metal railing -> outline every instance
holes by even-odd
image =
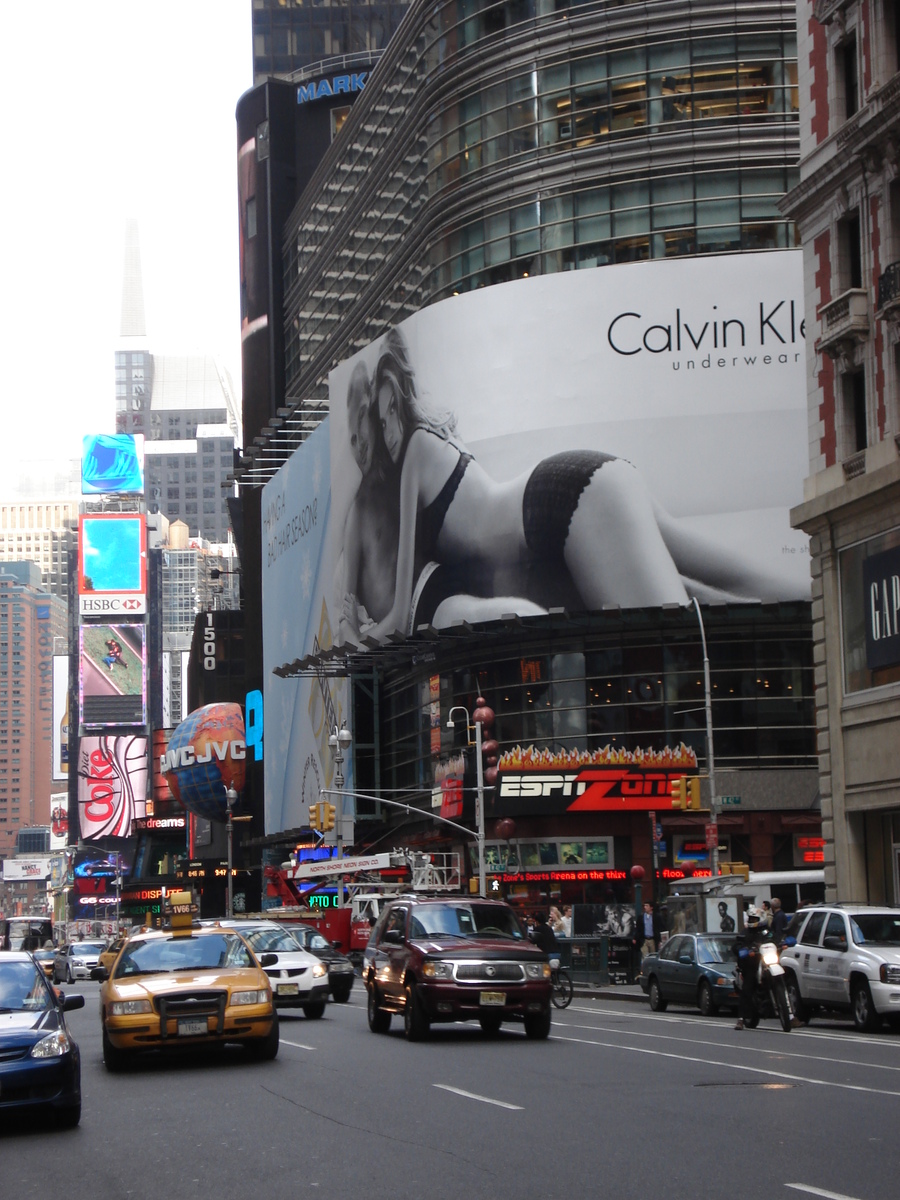
[[[880,276],[878,282],[877,304],[878,310],[883,310],[886,306],[900,297],[900,262],[894,262],[888,266]]]

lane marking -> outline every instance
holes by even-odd
[[[808,1185],[797,1183],[785,1183],[785,1187],[804,1192],[830,1200],[856,1200],[856,1198]]]
[[[732,1070],[760,1074],[780,1079],[856,1092],[900,1098],[900,1092],[808,1077],[756,1067],[641,1047],[630,1046],[619,1043],[607,1043],[588,1039],[570,1038],[551,1034],[552,1039],[556,1040],[672,1059],[679,1061],[721,1067]]]
[[[304,1050],[313,1051],[317,1049],[316,1047],[306,1044],[298,1043],[281,1038],[280,1040],[280,1044],[285,1045]]]
[[[773,1047],[754,1046],[747,1043],[742,1044],[736,1039],[734,1043],[701,1040],[697,1038],[678,1037],[671,1034],[660,1033],[656,1034],[638,1031],[629,1031],[628,1036],[661,1040],[673,1040],[684,1045],[698,1045],[760,1054],[773,1055],[779,1058],[794,1058],[862,1068],[866,1070],[877,1069],[900,1072],[900,1066],[839,1059],[828,1056],[798,1053]],[[553,1028],[567,1028],[620,1034],[620,1029],[555,1021]]]
[[[525,1111],[522,1106],[517,1105],[469,1092],[459,1088],[449,1085],[436,1083],[432,1085],[437,1088],[457,1095],[466,1098],[514,1111]]]

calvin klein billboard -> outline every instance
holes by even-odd
[[[338,642],[378,641],[463,619],[475,623],[509,614],[536,615],[558,606],[572,611],[733,600],[781,601],[809,597],[808,540],[790,527],[789,508],[800,500],[808,467],[802,263],[799,250],[622,265],[522,280],[470,293],[429,306],[337,368],[330,375],[332,509],[330,527]]]

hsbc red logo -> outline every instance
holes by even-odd
[[[142,606],[142,601],[135,599],[131,599],[122,602],[122,609],[130,611],[138,611]]]

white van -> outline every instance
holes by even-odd
[[[745,905],[762,906],[763,901],[770,901],[774,896],[779,899],[786,914],[793,914],[803,902],[818,904],[824,902],[824,869],[805,869],[789,871],[757,872],[751,871],[747,883],[739,879],[726,885],[722,892],[743,895]]]

